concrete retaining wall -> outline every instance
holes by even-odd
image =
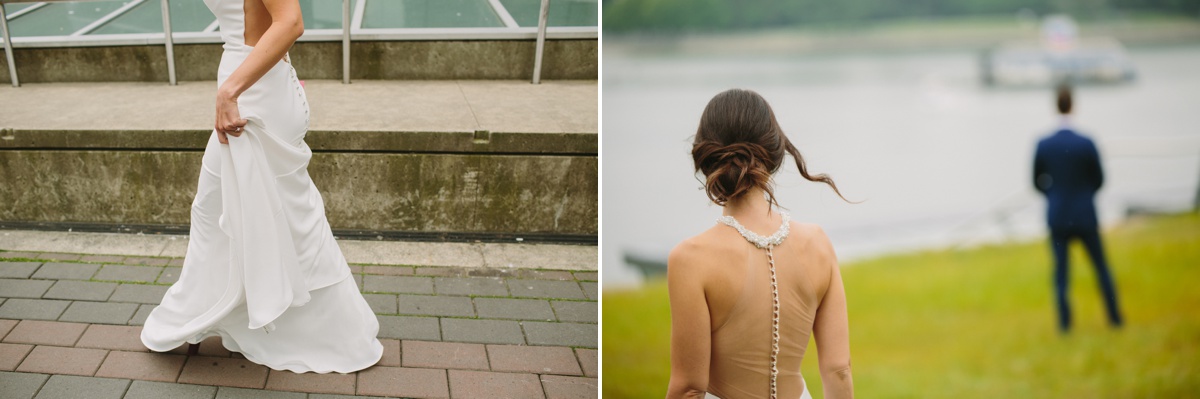
[[[531,79],[536,43],[530,40],[479,40],[475,41],[367,41],[353,42],[351,46],[351,79]],[[168,82],[165,48],[161,45],[132,46],[49,48],[16,48],[13,53],[21,83],[124,81]],[[598,44],[596,40],[547,40],[542,71],[542,79],[584,79],[593,80],[598,78]],[[341,42],[298,42],[290,52],[300,79],[342,79]],[[221,44],[176,44],[175,49],[177,78],[181,81],[215,80],[221,52]],[[7,61],[0,56],[0,69],[7,70]],[[11,83],[8,74],[3,72],[0,82]]]
[[[547,233],[594,236],[598,230],[598,170],[596,134],[547,134],[391,132],[313,132],[307,138],[315,152],[308,171],[324,196],[328,218],[334,229],[357,229],[436,232]],[[0,132],[0,221],[154,224],[187,224],[207,131],[10,131]],[[543,148],[524,146],[523,142],[538,142]]]

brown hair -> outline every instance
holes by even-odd
[[[757,92],[741,89],[731,89],[715,95],[703,112],[693,145],[692,152],[695,170],[704,173],[706,193],[713,202],[723,206],[730,200],[738,197],[757,187],[765,191],[768,201],[773,205],[779,206],[770,183],[771,176],[781,167],[785,154],[791,154],[802,176],[807,180],[827,184],[845,201],[832,179],[825,174],[810,175],[800,153],[783,132],[769,104]]]
[[[1071,89],[1069,85],[1065,84],[1060,84],[1056,90],[1056,96],[1057,108],[1060,113],[1065,115],[1071,113],[1073,103]]]

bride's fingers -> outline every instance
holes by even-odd
[[[236,122],[222,123],[218,129],[228,135],[236,137],[240,136],[244,128]]]
[[[245,119],[240,119],[230,124],[227,129],[228,134],[232,135],[236,137],[240,136],[247,122]]]
[[[218,136],[218,139],[221,144],[228,144],[228,140],[226,135],[223,131],[219,130],[216,131],[216,132]]]
[[[236,102],[227,101],[217,98],[217,130],[222,133],[223,143],[228,141],[228,136],[232,136],[236,137],[240,136],[247,122],[246,120],[241,118],[236,107]]]

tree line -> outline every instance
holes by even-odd
[[[1174,14],[1200,18],[1200,0],[603,0],[602,5],[604,31],[609,32],[676,32],[750,29],[785,26],[826,26],[914,18],[975,16],[980,15],[1013,15],[1020,10],[1027,10],[1041,16],[1048,13],[1067,13],[1081,19],[1100,18],[1126,12]]]

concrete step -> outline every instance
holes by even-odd
[[[597,86],[595,81],[557,81],[534,85],[521,81],[360,81],[346,86],[336,81],[307,81],[312,119],[307,141],[315,152],[309,171],[325,199],[328,217],[334,229],[405,232],[528,233],[569,236],[595,236],[597,230],[598,182]],[[63,83],[0,87],[0,200],[0,221],[33,223],[90,224],[187,225],[204,145],[212,131],[216,86],[211,82],[186,82],[176,86],[147,83]]]

